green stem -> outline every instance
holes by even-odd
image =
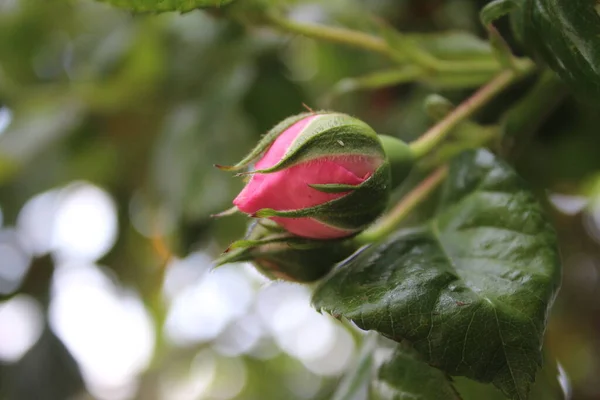
[[[510,160],[515,161],[525,150],[540,127],[547,118],[563,101],[567,93],[564,83],[551,70],[545,70],[539,77],[536,83],[525,96],[509,109],[503,118],[502,133],[501,154]]]
[[[274,13],[269,13],[265,15],[266,22],[283,31],[302,35],[311,38],[355,47],[381,54],[397,63],[404,63],[409,61],[418,66],[426,73],[442,72],[447,73],[482,72],[492,72],[500,70],[500,64],[494,60],[474,60],[456,61],[440,60],[436,57],[420,49],[415,48],[413,44],[407,43],[402,47],[403,53],[397,48],[392,48],[383,38],[349,29],[313,24],[300,23],[280,16]]]
[[[355,237],[354,241],[359,245],[369,244],[383,239],[396,230],[398,225],[427,197],[435,190],[448,174],[448,166],[441,166],[432,173],[399,202],[394,208],[375,224]]]
[[[392,179],[392,188],[399,186],[406,178],[408,176],[414,165],[414,157],[410,148],[404,141],[387,135],[378,135],[386,155],[386,157],[390,164]]]
[[[441,142],[446,138],[446,137],[459,123],[468,118],[485,105],[498,94],[523,75],[533,70],[534,64],[530,62],[520,68],[519,72],[512,70],[508,70],[501,73],[477,91],[469,98],[462,103],[437,124],[428,130],[425,134],[415,141],[409,144],[416,158],[420,158],[427,154]]]
[[[280,29],[289,32],[298,34],[312,38],[337,43],[349,45],[382,54],[388,57],[393,57],[393,53],[385,41],[378,37],[349,29],[325,26],[324,25],[308,24],[299,23],[279,16],[273,13],[270,13],[265,16],[269,22]]]

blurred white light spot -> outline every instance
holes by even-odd
[[[331,346],[324,352],[320,354],[316,357],[306,358],[302,360],[304,365],[312,372],[320,375],[333,376],[338,375],[345,371],[352,360],[355,350],[354,340],[348,331],[340,325],[335,324],[334,339]]]
[[[329,317],[320,314],[310,306],[310,294],[307,288],[286,283],[276,283],[263,289],[259,294],[257,305],[258,312],[263,322],[272,332],[275,340],[284,351],[304,362],[320,360],[327,356],[334,348],[342,333],[337,329],[335,324]],[[337,365],[330,368],[325,367],[320,373],[327,373],[331,370],[337,371]]]
[[[209,388],[215,377],[216,373],[216,358],[211,350],[205,349],[198,353],[192,362],[190,368],[186,371],[181,371],[175,368],[167,371],[167,373],[162,375],[160,387],[163,399],[168,400],[195,400],[205,398]]]
[[[0,242],[0,259],[2,263],[0,267],[0,280],[17,281],[22,277],[27,268],[29,260],[20,250],[9,244]]]
[[[395,347],[377,347],[374,352],[373,355],[373,361],[374,365],[380,365],[389,360],[390,360],[394,353],[395,349]]]
[[[252,263],[248,262],[242,263],[236,263],[237,267],[242,269],[250,280],[260,286],[262,286],[266,284],[270,284],[272,281],[260,272],[257,269]]]
[[[117,221],[116,208],[112,199],[106,192],[95,186],[86,183],[72,184],[61,192],[61,198],[57,208],[52,240],[52,247],[59,259],[66,260],[73,259],[87,261],[94,261],[100,258],[112,248],[116,239],[117,231]]]
[[[305,370],[300,370],[296,373],[290,374],[286,374],[285,379],[287,385],[296,396],[303,399],[314,399],[320,391],[322,384],[322,378],[319,376]],[[359,398],[355,399],[359,400]]]
[[[22,208],[17,218],[17,228],[22,236],[24,245],[33,255],[40,256],[49,252],[51,248],[53,228],[56,209],[58,202],[58,191],[49,191],[37,195],[28,200]]]
[[[170,262],[166,269],[166,273],[163,285],[163,291],[166,297],[172,301],[181,291],[199,281],[204,274],[208,271],[212,264],[213,260],[206,253],[198,252],[194,252],[184,259],[175,259]]]
[[[276,344],[271,336],[263,336],[255,343],[247,354],[252,357],[256,359],[263,360],[267,360],[272,359],[279,355],[281,351],[278,345]]]
[[[212,383],[207,397],[212,399],[225,400],[232,399],[240,394],[246,384],[247,376],[246,367],[242,358],[218,358],[216,376]]]
[[[557,193],[549,193],[549,199],[554,206],[556,208],[564,214],[569,215],[574,215],[582,211],[586,207],[588,203],[588,199],[586,197],[573,195],[568,195]]]
[[[0,135],[5,132],[9,125],[11,124],[13,117],[12,113],[10,109],[6,107],[0,107]]]
[[[223,355],[233,357],[250,352],[258,343],[262,336],[263,332],[260,321],[256,315],[250,314],[243,317],[228,326],[217,338],[213,344],[213,348]]]
[[[0,294],[9,294],[18,289],[28,270],[31,262],[30,255],[23,249],[20,241],[15,231],[6,229],[0,231]]]
[[[4,302],[0,302],[0,360],[4,361],[13,362],[18,361],[37,341],[41,335],[44,326],[43,321],[44,317],[41,307],[36,300],[29,296],[25,295],[18,295],[13,298]]]
[[[306,4],[304,5],[298,6],[292,9],[290,13],[291,18],[300,22],[315,23],[324,22],[326,15],[322,7],[316,4]]]
[[[152,321],[139,298],[135,295],[118,288],[99,268],[91,265],[60,265],[53,278],[52,297],[49,309],[49,318],[51,326],[81,366],[82,373],[89,390],[97,397],[103,399],[130,398],[135,390],[135,380],[138,374],[146,368],[153,353],[154,337]]]
[[[166,332],[168,336],[174,343],[182,345],[211,340],[218,336],[231,321],[245,314],[253,298],[253,289],[243,271],[238,269],[234,265],[221,267],[207,274],[196,283],[182,290],[174,299],[166,321]]]
[[[570,381],[568,376],[562,365],[558,361],[557,365],[558,373],[558,380],[564,395],[564,398],[567,400],[571,399],[572,395],[572,391]]]
[[[600,243],[600,204],[594,204],[586,210],[583,216],[583,224],[584,228],[588,235],[598,243]]]
[[[256,306],[257,306],[257,311],[263,322],[271,331],[285,330],[301,324],[306,315],[296,315],[295,318],[287,318],[283,321],[277,321],[274,316],[281,308],[283,303],[297,300],[300,304],[310,301],[310,295],[308,291],[305,287],[284,282],[275,282],[264,287],[258,294]],[[306,312],[306,308],[303,307],[303,311]]]

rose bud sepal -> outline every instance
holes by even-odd
[[[267,208],[258,210],[253,216],[259,218],[312,218],[326,225],[347,231],[349,236],[362,230],[372,223],[386,208],[390,193],[391,185],[390,165],[386,160],[370,177],[360,184],[355,186],[334,184],[309,184],[310,187],[324,193],[347,193],[346,195],[325,203],[302,209],[280,211]]]
[[[290,234],[272,221],[264,219],[251,222],[245,238],[233,243],[226,252],[218,258],[216,262],[217,266],[235,262],[250,262],[264,275],[270,279],[275,279],[304,283],[313,282],[322,278],[330,272],[336,264],[349,256],[355,251],[357,246],[349,240],[341,240],[321,241],[302,238]]]
[[[280,122],[267,133],[261,139],[258,143],[242,160],[235,164],[229,166],[217,164],[214,166],[224,171],[232,171],[234,172],[241,171],[247,168],[268,149],[279,136],[289,128],[298,122],[305,118],[321,113],[323,112],[305,112],[287,118]]]

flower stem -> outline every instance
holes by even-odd
[[[420,67],[420,74],[433,74],[440,73],[453,74],[469,72],[479,73],[484,72],[492,73],[501,70],[501,65],[495,60],[442,60],[417,47],[411,42],[407,42],[400,46],[392,47],[385,39],[369,34],[345,28],[333,27],[324,25],[300,23],[278,15],[274,13],[266,13],[265,18],[268,23],[282,31],[298,34],[311,38],[350,46],[381,54],[395,62],[403,65],[407,63]],[[526,61],[517,59],[514,63]]]
[[[362,245],[372,243],[380,240],[386,237],[393,232],[402,221],[428,196],[435,190],[448,174],[448,166],[444,165],[433,172],[398,203],[394,208],[375,224],[355,237],[354,240],[357,244]]]
[[[461,122],[473,114],[485,105],[498,94],[519,78],[532,71],[534,67],[534,63],[528,62],[522,66],[519,71],[511,70],[507,70],[499,74],[487,84],[482,87],[469,98],[463,102],[443,119],[431,128],[423,136],[409,144],[416,158],[420,158],[427,154],[434,148]]]
[[[348,29],[312,24],[305,24],[293,21],[289,19],[283,18],[273,13],[270,13],[265,16],[269,22],[280,29],[289,32],[298,34],[312,38],[337,43],[349,45],[382,54],[388,57],[393,57],[392,51],[384,40],[372,35]]]
[[[512,106],[503,117],[502,134],[503,134],[500,154],[507,159],[514,162],[523,152],[527,147],[529,143],[547,117],[560,105],[565,98],[568,92],[563,82],[550,70],[545,70],[540,75],[536,83],[525,96]]]

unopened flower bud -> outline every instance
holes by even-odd
[[[252,176],[246,186],[233,202],[237,209],[254,217],[269,218],[296,236],[315,239],[335,239],[349,236],[361,231],[374,221],[386,208],[392,186],[390,166],[380,138],[373,129],[363,122],[345,114],[329,112],[303,113],[289,118],[271,130],[248,156],[235,166],[219,168],[236,171],[242,170],[255,161],[255,169],[248,173]]]
[[[250,226],[244,239],[233,243],[230,247],[217,261],[218,265],[234,262],[252,262],[257,269],[270,279],[278,279],[297,282],[311,282],[322,278],[339,262],[351,255],[357,248],[349,241],[338,240],[334,241],[324,241],[307,239],[292,235],[272,221],[264,218],[253,222]]]

